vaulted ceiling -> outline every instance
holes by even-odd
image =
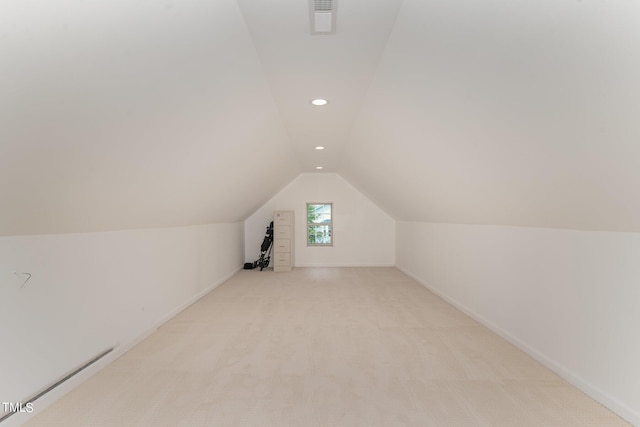
[[[181,225],[242,220],[300,173],[324,166],[324,171],[338,172],[397,219],[625,231],[640,231],[640,3],[626,0],[537,1],[459,0],[337,0],[337,32],[332,35],[310,35],[308,0],[134,0],[2,0],[0,10],[0,235],[77,232]],[[329,100],[328,106],[314,107],[309,102],[318,96]]]

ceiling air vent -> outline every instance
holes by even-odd
[[[336,12],[337,0],[309,0],[310,11],[311,33],[317,35],[335,34],[336,20]]]

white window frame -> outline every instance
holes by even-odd
[[[334,232],[334,202],[306,202],[306,220],[307,226],[306,228],[307,232],[306,241],[308,247],[333,247],[335,239]],[[329,223],[324,223],[322,224],[309,222],[309,216],[308,214],[310,205],[329,205],[331,212],[331,219]],[[319,225],[327,225],[329,228],[331,243],[310,243],[310,235],[309,231],[311,226],[316,226]]]

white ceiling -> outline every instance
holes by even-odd
[[[301,172],[236,1],[163,1],[3,0],[0,4],[0,83],[4,95],[0,99],[0,200],[2,204],[0,234],[21,234],[70,232],[168,226],[241,220]]]
[[[336,35],[310,35],[308,0],[57,0],[2,0],[0,10],[0,235],[93,231],[242,220],[301,172],[315,170],[316,165],[338,172],[399,220],[478,223],[640,232],[640,2],[625,0],[586,0],[571,2],[519,0],[339,0]],[[330,100],[326,107],[313,107],[309,102],[319,96]],[[312,149],[316,144],[328,147],[322,153]]]
[[[640,232],[640,2],[620,1],[437,1],[405,0],[382,60],[354,128],[349,145],[343,174],[399,219],[419,221],[493,224]]]
[[[325,171],[339,171],[344,146],[348,140],[352,125],[361,105],[394,24],[401,0],[372,1],[368,0],[337,0],[337,32],[333,35],[310,35],[309,2],[305,0],[238,0],[278,107],[303,170],[312,172],[317,165],[325,166]],[[324,98],[330,102],[326,107],[315,107],[309,102],[315,98]],[[314,152],[313,147],[318,145],[327,147],[323,153]]]

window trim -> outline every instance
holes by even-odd
[[[333,247],[335,239],[334,232],[334,203],[331,201],[327,201],[323,202],[306,202],[306,243],[307,247]],[[317,225],[319,224],[310,223],[308,215],[310,205],[330,205],[331,213],[331,221],[328,223],[330,232],[331,239],[331,243],[310,243],[309,238],[309,230],[310,226]]]

